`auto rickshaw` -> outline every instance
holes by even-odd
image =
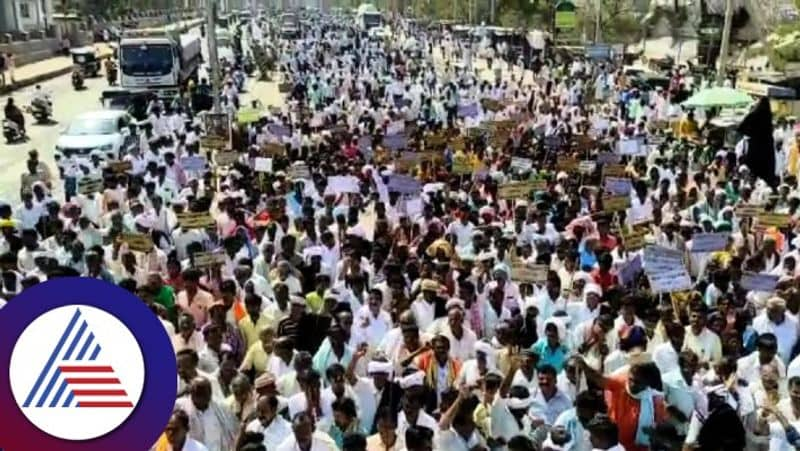
[[[94,47],[88,47],[73,48],[69,50],[73,60],[74,65],[80,67],[84,77],[96,77],[100,70],[100,63],[98,59]]]

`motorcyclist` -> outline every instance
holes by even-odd
[[[116,82],[117,74],[117,66],[115,61],[109,58],[105,61],[105,65],[106,75],[109,83],[112,84]]]
[[[22,134],[25,134],[25,121],[24,116],[22,112],[14,103],[13,98],[9,97],[5,109],[4,114],[6,119],[15,123],[18,125]]]
[[[48,94],[42,89],[40,85],[36,85],[34,92],[32,96],[31,104],[34,106],[40,106],[46,109],[49,105],[50,99]]]

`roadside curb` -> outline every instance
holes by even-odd
[[[65,67],[41,73],[32,77],[29,77],[25,79],[16,81],[13,86],[8,86],[8,85],[0,87],[0,95],[5,95],[26,87],[46,81],[72,72],[73,68],[72,66],[67,66]],[[98,60],[102,61],[111,57],[111,53],[106,53],[108,54],[99,55]]]

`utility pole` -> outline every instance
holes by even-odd
[[[208,49],[208,56],[211,73],[211,77],[213,101],[213,111],[220,114],[221,108],[220,102],[221,86],[221,76],[219,62],[217,55],[216,28],[216,23],[217,5],[216,0],[206,0],[206,7],[207,30],[206,34]]]
[[[732,25],[733,13],[733,0],[726,0],[726,6],[720,48],[720,55],[718,61],[717,83],[721,85],[726,77],[726,72],[729,50],[730,37]]]
[[[595,45],[600,44],[601,36],[602,9],[602,0],[595,0],[595,26],[594,41]]]
[[[496,1],[497,0],[490,0],[490,24],[493,25],[495,24]]]

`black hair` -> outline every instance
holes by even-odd
[[[555,377],[557,376],[557,371],[552,365],[546,364],[538,368],[538,374],[547,374],[552,376]]]
[[[331,406],[333,411],[337,411],[343,413],[351,418],[357,418],[357,412],[355,404],[353,400],[347,397],[343,397],[334,401]]]

